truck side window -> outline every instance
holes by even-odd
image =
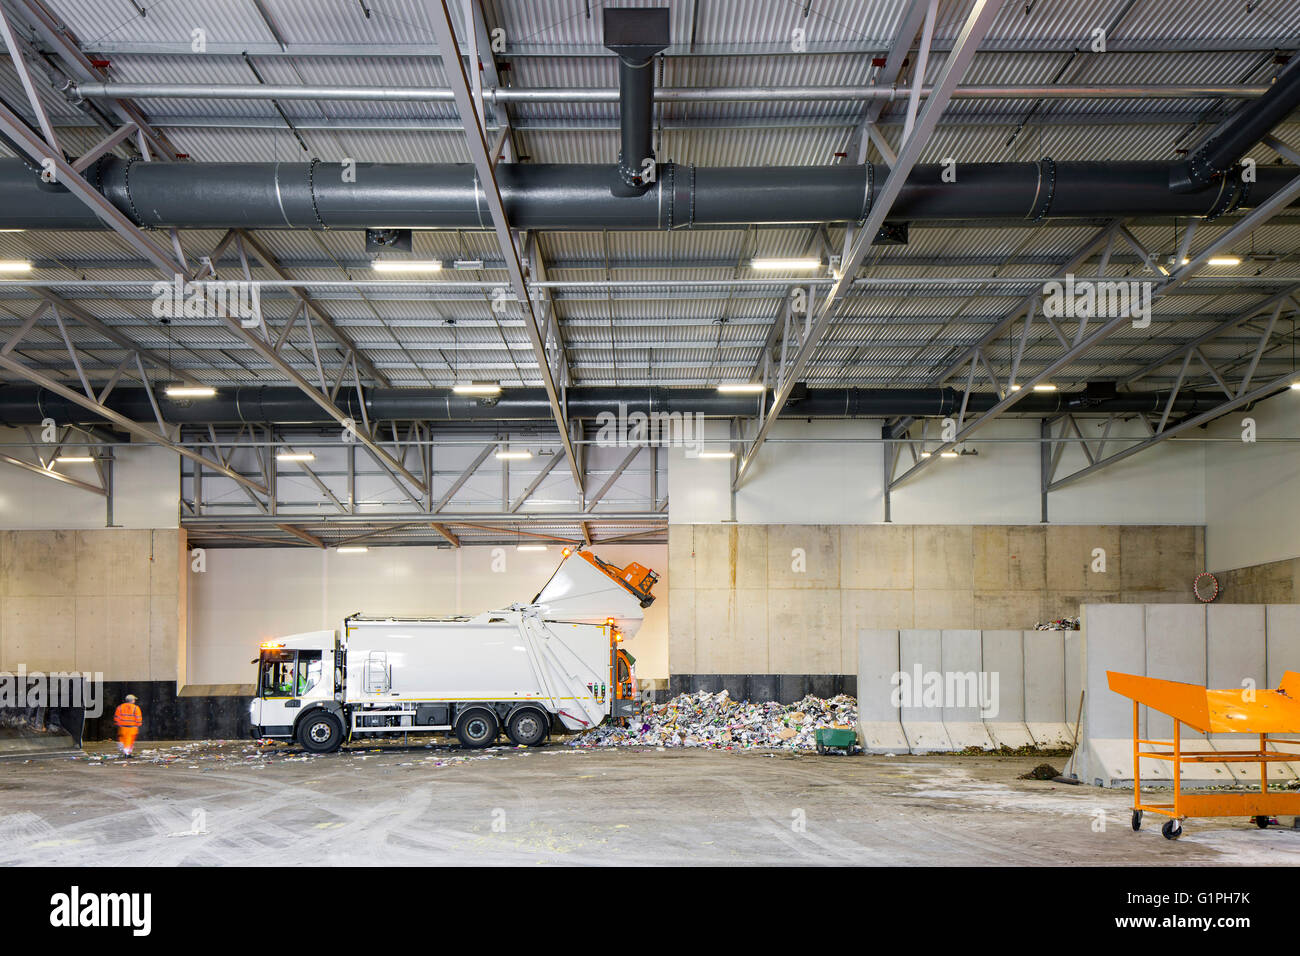
[[[298,670],[298,681],[297,694],[305,694],[313,689],[320,680],[322,672],[322,661],[318,652],[313,658],[305,654],[300,655]]]

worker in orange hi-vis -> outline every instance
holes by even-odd
[[[142,724],[142,712],[137,703],[136,695],[128,694],[124,702],[117,707],[114,714],[114,721],[119,729],[119,749],[127,757],[132,757],[136,737]]]

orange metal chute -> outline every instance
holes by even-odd
[[[1171,818],[1162,831],[1170,840],[1182,833],[1179,821],[1191,816],[1249,816],[1260,826],[1267,826],[1270,818],[1278,814],[1300,814],[1300,792],[1269,791],[1267,769],[1269,762],[1300,760],[1300,750],[1270,750],[1268,745],[1300,748],[1299,740],[1270,739],[1268,734],[1300,734],[1300,673],[1286,671],[1277,689],[1263,689],[1250,692],[1243,688],[1208,689],[1199,685],[1108,671],[1109,689],[1133,701],[1134,830],[1139,827],[1142,813],[1148,811]],[[1197,763],[1259,763],[1259,791],[1218,791],[1207,793],[1183,793],[1181,789],[1182,765]],[[1142,801],[1140,762],[1143,758],[1167,761],[1172,765],[1174,782],[1173,803],[1149,804]],[[1258,734],[1258,750],[1183,750],[1181,737],[1183,725],[1205,734]],[[1139,707],[1143,705],[1169,715],[1175,723],[1171,741],[1147,740],[1140,737]]]
[[[590,551],[578,551],[577,555],[587,560],[590,564],[621,584],[640,599],[644,608],[655,600],[651,592],[658,579],[657,573],[635,562],[630,563],[622,568],[603,562]]]

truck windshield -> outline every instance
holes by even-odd
[[[290,651],[263,652],[260,664],[259,687],[259,695],[265,698],[270,697],[291,696],[294,683],[295,654]]]

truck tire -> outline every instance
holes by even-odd
[[[511,741],[518,745],[533,747],[540,745],[547,737],[550,722],[549,716],[533,708],[522,708],[511,715],[507,722],[507,733]]]
[[[340,749],[343,741],[342,726],[336,717],[324,710],[316,710],[300,719],[297,730],[297,738],[302,747],[309,752],[322,754],[335,752]]]
[[[500,728],[496,716],[489,710],[479,706],[465,711],[458,717],[455,727],[455,734],[460,743],[467,748],[481,748],[489,746],[496,741]]]

